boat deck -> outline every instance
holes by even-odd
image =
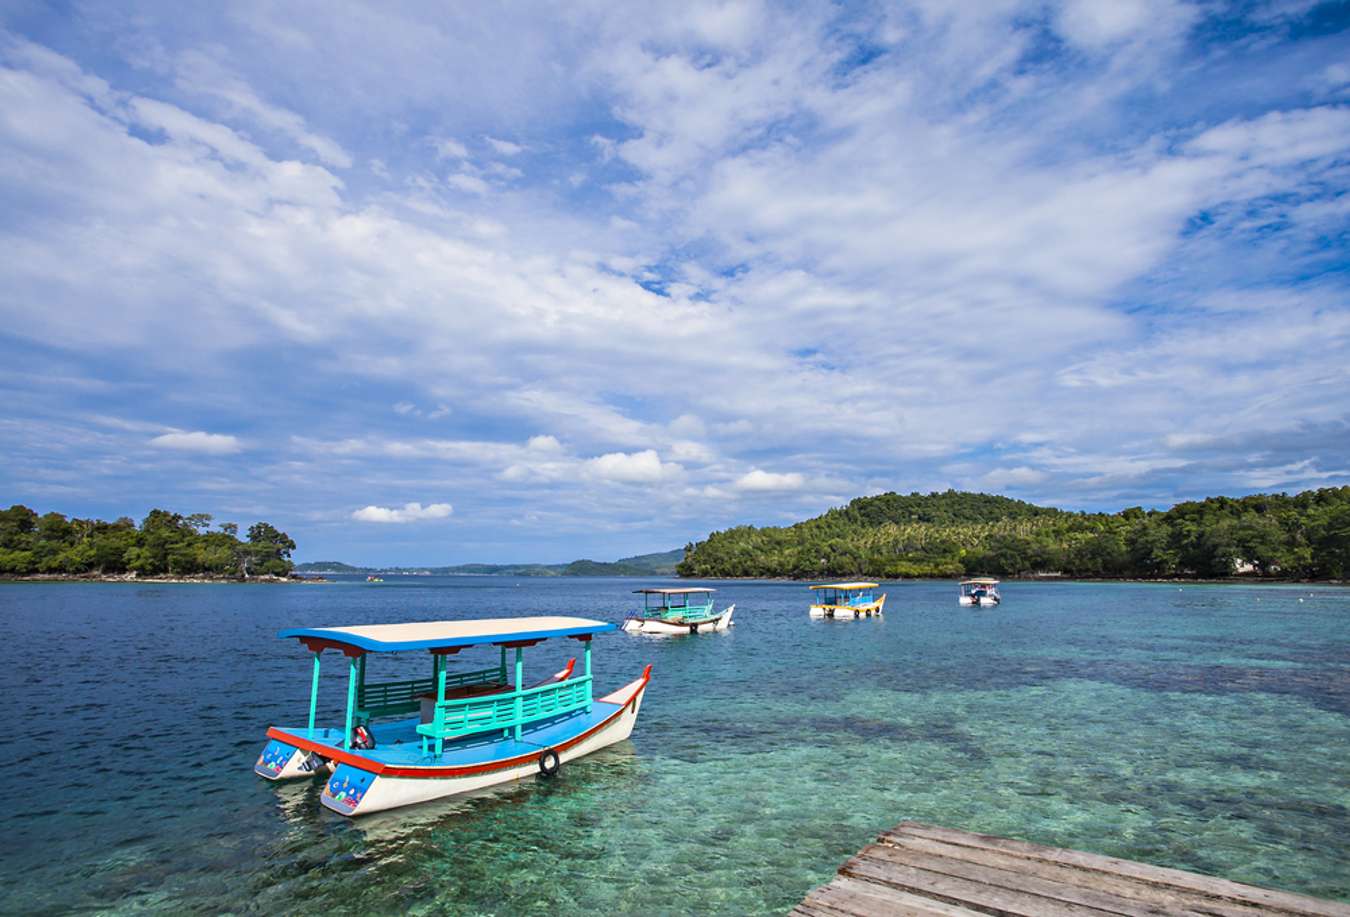
[[[906,821],[844,863],[834,880],[814,890],[791,913],[800,917],[848,917],[852,915],[1047,915],[1051,917],[1106,914],[1119,915],[1197,914],[1214,915],[1332,915],[1350,917],[1350,905],[1237,883],[1231,881],[1127,860]]]
[[[367,750],[351,749],[347,753],[394,766],[448,766],[467,765],[537,753],[542,749],[561,743],[597,725],[620,709],[620,705],[603,701],[594,701],[590,711],[570,714],[533,724],[523,732],[521,739],[503,738],[500,732],[470,736],[445,743],[443,755],[423,754],[421,736],[414,730],[421,720],[415,718],[384,723],[376,722],[369,727],[376,741],[376,748]],[[311,740],[340,747],[343,735],[342,728],[316,728]],[[277,730],[301,738],[309,738],[306,727],[280,726]]]

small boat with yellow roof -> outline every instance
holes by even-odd
[[[875,592],[879,587],[878,583],[864,582],[841,583],[814,585],[808,587],[816,593],[810,611],[811,618],[852,619],[882,615],[887,595],[883,593],[878,596]]]

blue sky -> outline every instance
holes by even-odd
[[[0,5],[0,447],[0,500],[78,515],[141,517],[153,505],[244,523],[266,518],[297,538],[300,558],[390,563],[602,559],[677,546],[730,524],[792,522],[869,492],[967,488],[1087,510],[1350,483],[1350,10],[1345,4],[1160,0],[859,3],[504,4],[500,9],[413,3],[19,3]]]

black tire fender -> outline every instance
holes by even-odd
[[[555,776],[559,773],[561,766],[561,760],[557,752],[551,749],[545,749],[540,755],[538,761],[539,772],[542,777],[551,778]]]

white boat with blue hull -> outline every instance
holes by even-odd
[[[536,617],[285,630],[279,636],[297,638],[315,657],[308,725],[271,727],[254,771],[271,781],[328,774],[321,804],[344,815],[359,815],[476,790],[537,775],[554,776],[562,764],[628,738],[634,726],[651,670],[615,691],[598,698],[591,696],[591,641],[595,634],[616,629],[613,624],[579,618]],[[315,722],[321,655],[327,649],[338,649],[348,660],[348,702],[344,728],[320,727]],[[555,636],[580,640],[585,648],[582,674],[576,676],[572,664],[540,682],[524,687],[523,649]],[[433,660],[432,678],[372,684],[365,679],[368,654],[426,650]],[[447,658],[470,646],[499,646],[501,663],[494,668],[450,674]],[[514,681],[508,679],[507,650],[514,650]]]

